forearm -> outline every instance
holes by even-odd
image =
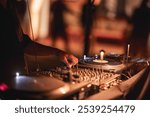
[[[65,53],[65,52],[56,48],[54,48],[47,46],[39,44],[35,42],[31,41],[32,42],[28,44],[25,50],[25,53],[32,55],[43,56],[53,55],[60,56],[60,55]]]
[[[66,64],[68,68],[71,68],[71,66],[76,64],[78,63],[78,59],[74,56],[63,51],[59,49],[50,47],[49,46],[45,46],[34,42],[32,40],[27,46],[25,49],[25,53],[32,55],[39,56],[47,56],[51,55],[53,56],[57,56],[58,59]]]

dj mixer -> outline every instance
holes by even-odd
[[[70,96],[67,95],[65,98],[74,99],[85,99],[90,96],[101,92],[106,91],[111,88],[119,85],[125,81],[130,79],[136,74],[146,67],[148,66],[148,62],[144,61],[142,62],[138,62],[139,60],[141,61],[141,59],[135,61],[134,59],[130,60],[130,62],[126,63],[124,63],[122,58],[118,59],[118,55],[117,58],[112,58],[109,56],[108,56],[104,59],[108,61],[109,62],[105,63],[95,62],[94,60],[98,59],[94,57],[84,57],[79,60],[79,64],[78,64],[70,69],[69,69],[65,67],[58,67],[45,70],[44,70],[39,73],[50,78],[52,78],[57,79],[66,83],[73,87],[78,86],[78,89],[74,89],[76,90],[76,92],[72,91],[74,90],[70,88]],[[81,93],[82,95],[82,96],[80,95]]]
[[[84,56],[83,58],[79,59],[79,63],[70,69],[64,66],[57,66],[53,68],[46,68],[39,71],[35,73],[34,71],[32,75],[25,75],[17,74],[13,79],[11,82],[11,89],[13,90],[13,94],[14,98],[21,99],[73,99],[77,100],[84,99],[89,99],[89,97],[106,92],[118,86],[131,79],[136,75],[137,75],[137,80],[141,75],[141,71],[149,66],[149,59],[130,59],[127,63],[122,57],[122,55],[117,55],[113,56],[108,55],[103,59],[108,62],[101,62],[101,60],[96,56],[86,57]]]

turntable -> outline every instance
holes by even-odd
[[[56,79],[57,78],[50,78],[45,76],[39,75],[18,75],[14,76],[11,80],[10,84],[11,88],[13,88],[15,90],[30,92],[42,92],[51,91],[58,88],[63,87],[66,85],[65,83],[61,81]]]

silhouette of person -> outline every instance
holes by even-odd
[[[59,38],[63,39],[65,42],[67,46],[68,41],[66,31],[65,32],[66,25],[64,19],[64,11],[68,9],[66,7],[63,0],[56,0],[58,1],[54,1],[51,6],[50,9],[50,10],[52,13],[52,20],[50,24],[50,33],[52,38],[54,42],[54,47],[55,45],[55,41]]]
[[[15,11],[16,11],[15,4],[15,0],[0,0],[0,19],[1,17],[0,24],[0,39],[1,43],[0,48],[1,57],[0,62],[0,77],[1,75],[0,82],[2,82],[6,80],[6,79],[11,77],[16,71],[20,71],[20,72],[24,71],[24,65],[25,67],[24,58],[24,53],[27,53],[35,56],[36,53],[37,56],[48,55],[56,55],[59,59],[59,60],[63,62],[69,67],[70,67],[78,62],[78,59],[74,56],[58,49],[42,45],[37,43],[33,41],[26,35],[23,32],[20,25]],[[35,48],[36,48],[36,52],[35,53]]]
[[[131,19],[131,24],[133,25],[133,29],[129,38],[128,44],[129,42],[131,45],[131,56],[136,57],[148,57],[148,46],[147,46],[149,34],[150,32],[150,6],[148,6],[150,2],[149,0],[143,0],[140,7],[135,10]]]
[[[83,6],[81,20],[84,30],[85,35],[84,42],[84,54],[87,55],[89,54],[90,45],[90,41],[89,37],[92,29],[93,21],[96,17],[94,16],[96,16],[96,12],[97,6],[98,5],[100,4],[101,0],[86,0],[85,4]]]

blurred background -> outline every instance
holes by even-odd
[[[130,54],[134,57],[150,57],[150,40],[149,36],[150,28],[150,0],[27,0],[16,0],[18,16],[24,32],[30,36],[32,40],[45,45],[55,47],[65,51],[73,54],[78,57],[85,55],[83,54],[94,55],[102,49],[106,51],[106,53],[112,53],[123,54],[126,50],[127,44],[131,44],[131,49]],[[33,29],[33,35],[32,32],[32,27]]]

